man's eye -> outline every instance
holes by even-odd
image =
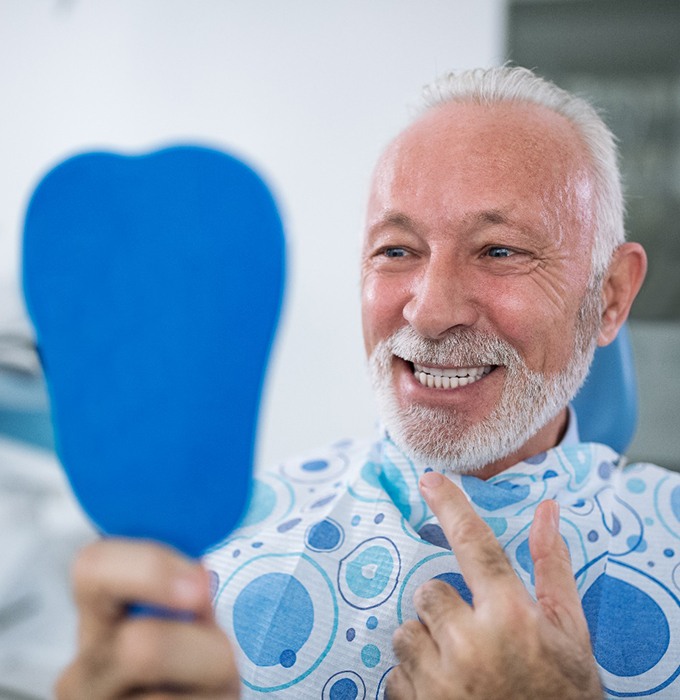
[[[385,257],[392,258],[398,258],[405,257],[407,253],[405,249],[400,247],[388,247],[390,248],[385,248],[382,252]]]
[[[509,257],[513,255],[513,251],[508,248],[500,246],[495,246],[488,249],[487,253],[489,257],[500,258],[505,258]]]

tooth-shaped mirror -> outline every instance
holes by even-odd
[[[58,455],[79,501],[98,528],[106,534],[156,539],[196,557],[228,535],[243,514],[248,497],[262,385],[281,306],[285,260],[283,230],[274,200],[259,176],[239,159],[207,147],[178,146],[142,155],[88,153],[72,157],[51,170],[37,186],[27,209],[23,247],[23,282],[27,307],[33,322],[48,387]]]

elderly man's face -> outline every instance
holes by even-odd
[[[591,287],[592,203],[587,156],[571,125],[560,116],[537,106],[509,103],[492,107],[455,103],[433,109],[394,141],[377,167],[369,203],[362,272],[363,333],[383,418],[393,438],[409,454],[439,466],[467,472],[487,466],[486,476],[555,444],[567,420],[563,409],[580,384],[590,362],[599,325],[600,291]]]

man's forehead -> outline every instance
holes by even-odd
[[[504,102],[488,106],[469,102],[453,102],[431,108],[402,132],[390,143],[377,163],[372,182],[370,202],[374,205],[376,199],[384,203],[394,191],[443,188],[455,183],[457,177],[462,183],[483,182],[490,190],[497,186],[499,190],[512,181],[521,182],[528,190],[570,189],[572,193],[562,193],[559,198],[568,198],[573,195],[589,206],[591,170],[590,158],[583,142],[575,127],[564,117],[543,106],[520,102]]]
[[[495,147],[519,152],[523,158],[536,159],[547,150],[551,150],[555,159],[588,158],[582,139],[573,124],[563,116],[541,105],[525,102],[505,101],[489,105],[480,104],[470,101],[454,101],[431,107],[395,137],[385,150],[379,164],[393,164],[417,153],[430,151],[434,155],[447,146],[477,150],[481,153],[487,153]]]

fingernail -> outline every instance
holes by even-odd
[[[443,475],[434,471],[423,473],[420,479],[420,484],[421,488],[428,490],[434,490],[438,488],[443,484],[444,480]]]
[[[555,501],[551,499],[551,510],[550,510],[553,526],[555,530],[559,532],[560,520],[560,513],[559,504]]]

